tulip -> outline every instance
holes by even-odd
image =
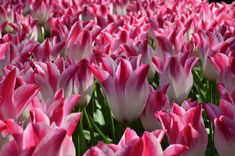
[[[193,57],[188,57],[188,54],[183,54],[179,53],[178,55],[174,56],[171,57],[164,62],[165,61],[162,61],[156,56],[152,58],[153,63],[155,67],[155,68],[159,74],[160,78],[160,86],[169,85],[167,93],[168,96],[170,101],[174,101],[180,104],[185,100],[190,92],[193,85],[193,77],[191,71],[193,67],[197,63],[198,59],[198,58],[191,56]]]
[[[139,56],[137,60],[133,60],[133,62],[131,65],[131,61],[121,58],[119,64],[115,64],[111,58],[108,58],[109,62],[103,62],[102,64],[103,68],[99,67],[95,65],[90,66],[90,70],[101,84],[106,94],[109,106],[114,116],[118,121],[125,122],[130,122],[138,118],[144,109],[149,95],[149,86],[146,77],[149,69],[149,65],[145,64],[140,65],[138,62],[140,58]]]
[[[140,138],[136,133],[136,132],[128,128],[127,128],[124,133],[121,139],[117,145],[112,144],[106,145],[102,143],[97,143],[99,144],[94,147],[93,147],[86,152],[84,156],[101,156],[102,154],[106,156],[110,156],[113,155],[118,156],[137,155],[141,155],[150,156],[154,155],[161,156],[176,155],[180,155],[187,151],[187,147],[183,145],[177,144],[171,145],[168,147],[163,151],[160,144],[165,134],[165,130],[159,130],[149,133],[151,132],[144,132],[144,133]]]
[[[135,46],[133,41],[132,43],[131,41],[123,45],[124,48],[127,53],[128,56],[136,56],[140,54],[142,55],[143,59],[143,63],[149,64],[150,65],[150,69],[148,75],[148,79],[151,80],[153,79],[155,72],[154,68],[152,64],[151,59],[154,53],[152,48],[148,45],[148,36],[145,35],[145,37],[146,39],[137,43],[136,44]],[[142,40],[142,37],[141,38]]]
[[[235,138],[235,121],[230,119],[230,118],[224,116],[220,116],[220,117],[215,119],[214,121],[215,129],[215,134],[214,138],[215,146],[220,156],[221,155],[225,156],[229,156],[233,155],[235,146],[234,140]]]
[[[233,154],[231,153],[234,153],[235,144],[234,140],[235,134],[235,101],[234,97],[235,91],[234,89],[231,93],[226,90],[225,86],[220,85],[219,88],[221,95],[221,97],[219,107],[213,104],[205,104],[204,107],[211,122],[213,122],[215,129],[214,134],[214,138],[215,146],[219,155],[228,156]]]
[[[0,152],[1,155],[7,155],[5,156],[11,155],[14,151],[14,155],[39,155],[37,156],[46,155],[68,155],[75,156],[75,149],[71,138],[66,135],[66,130],[60,128],[52,127],[48,126],[43,123],[39,123],[35,124],[29,123],[25,129],[22,133],[17,133],[13,134],[13,140],[7,144],[5,144]],[[50,149],[47,148],[50,147]]]
[[[212,63],[216,68],[219,73],[217,79],[217,83],[219,83],[223,84],[228,91],[233,91],[235,87],[234,71],[235,65],[235,60],[234,56],[230,56],[230,57],[225,54],[221,53],[218,53],[211,57],[209,57],[209,58]]]
[[[33,77],[33,83],[37,84],[40,88],[40,90],[41,98],[45,100],[51,100],[56,92],[58,90],[62,88],[64,89],[65,93],[65,97],[71,96],[73,88],[72,82],[72,78],[75,77],[76,71],[79,69],[78,64],[73,64],[64,69],[65,67],[63,59],[62,60],[54,63],[50,62],[45,63],[43,62],[34,62],[32,65],[32,72],[31,70]]]
[[[4,44],[0,44],[0,60],[3,60],[5,57],[7,50],[9,46],[9,44],[7,43],[2,43]]]
[[[93,41],[98,34],[100,30],[100,27],[91,22],[90,25],[88,24],[83,28],[81,24],[79,22],[75,22],[77,23],[74,23],[68,35],[67,42],[65,48],[65,55],[77,61],[78,61],[85,58],[85,59],[89,59],[92,54],[93,50]],[[89,28],[90,27],[92,28]]]
[[[13,119],[9,119],[5,120],[0,120],[0,130],[1,128],[0,132],[1,136],[0,134],[0,149],[2,150],[4,147],[5,146],[10,142],[11,142],[12,138],[12,134],[17,133],[22,133],[22,127],[16,123]]]
[[[194,34],[194,38],[197,44],[197,50],[198,48],[200,58],[202,62],[202,73],[205,78],[212,81],[217,79],[218,72],[216,69],[209,60],[209,57],[215,55],[216,53],[225,51],[229,44],[221,39],[222,37],[220,33],[218,31],[217,34],[211,32],[207,32],[199,31],[199,32]]]
[[[163,151],[160,143],[163,138],[165,131],[161,130],[157,131],[152,132],[154,133],[145,132],[140,138],[136,139],[134,139],[128,143],[126,147],[121,150],[121,151],[117,153],[117,156],[124,156],[133,155],[142,156],[140,155],[150,156],[154,155],[161,156],[176,155],[180,155],[184,153],[187,149],[187,147],[182,145],[178,144],[171,145],[168,147]]]
[[[0,83],[0,104],[1,108],[0,115],[0,120],[12,119],[17,120],[23,112],[26,107],[31,103],[34,97],[35,97],[39,90],[37,86],[32,84],[25,84],[18,86],[19,87],[15,89],[16,85],[16,71],[15,69],[11,71],[6,75],[6,76]]]
[[[29,3],[31,11],[33,18],[37,19],[39,24],[46,24],[47,20],[48,21],[50,17],[51,4],[49,0],[29,0]]]
[[[161,124],[159,120],[155,117],[155,113],[158,111],[166,111],[170,110],[170,106],[168,98],[166,94],[168,86],[165,86],[155,91],[154,90],[151,86],[150,90],[150,94],[145,108],[141,115],[141,121],[145,130],[152,131],[157,129],[161,129]]]
[[[73,109],[81,97],[77,95],[73,95],[69,97],[64,100],[64,93],[63,89],[61,89],[56,92],[53,100],[48,102],[48,103],[38,101],[34,101],[31,108],[30,113],[31,121],[34,123],[44,123],[48,125],[56,124],[56,126],[63,128],[67,131],[67,135],[70,136],[72,135],[80,118],[81,113],[71,113]]]
[[[160,120],[162,124],[163,128],[167,130],[167,135],[170,143],[173,144],[181,144],[186,146],[189,147],[188,151],[187,151],[183,154],[186,156],[195,156],[204,155],[205,151],[206,151],[208,138],[207,134],[202,118],[202,109],[199,105],[195,107],[195,106],[187,108],[187,111],[183,108],[174,103],[172,107],[172,112],[169,113],[159,112],[156,115]],[[185,103],[184,102],[183,107],[184,107]]]
[[[7,66],[10,64],[13,64],[21,69],[24,63],[28,62],[28,60],[30,57],[32,52],[35,48],[37,46],[35,42],[30,40],[29,42],[29,40],[22,42],[18,43],[18,37],[10,37],[8,36],[9,38],[6,39],[7,42],[0,44],[1,51],[1,55],[3,55],[0,60],[0,69],[2,70]]]
[[[65,42],[63,41],[57,41],[57,39],[55,36],[52,40],[46,39],[39,45],[37,45],[37,46],[33,52],[33,56],[34,55],[36,60],[39,61],[44,61],[53,60],[58,58],[58,56],[63,48],[64,48],[65,44]]]
[[[79,68],[77,72],[75,77],[76,77],[74,81],[74,91],[75,93],[80,95],[81,97],[78,104],[81,106],[87,106],[90,101],[93,92],[94,84],[94,79],[92,74],[89,70],[88,68],[89,66],[89,62],[86,60],[84,59],[79,62]]]
[[[5,1],[1,3],[0,10],[0,27],[3,27],[6,32],[12,32],[13,29],[12,28],[9,24],[12,24],[13,23],[15,19],[14,17],[19,11],[16,10],[18,9],[13,8],[13,6],[9,4],[12,4],[7,1]]]
[[[112,12],[114,14],[122,15],[122,16],[127,14],[127,9],[130,2],[128,1],[130,0],[113,0],[112,7],[111,13]]]
[[[139,156],[143,155],[146,156],[150,156],[154,155],[159,156],[180,155],[187,151],[187,147],[183,145],[177,144],[171,145],[168,147],[163,151],[160,144],[165,134],[165,130],[159,130],[149,133],[151,132],[144,132],[144,134],[140,137],[132,130],[128,128],[127,128],[124,133],[118,145],[111,144],[107,145],[100,143],[94,147],[88,150],[85,154],[85,156],[112,156],[110,155],[119,156],[123,156],[134,155]]]

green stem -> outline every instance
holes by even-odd
[[[100,135],[106,144],[107,143],[111,143],[111,141],[107,139],[109,137],[105,136],[105,135],[94,122],[93,120],[91,123],[91,124],[94,128]]]
[[[213,128],[213,123],[210,123],[210,135],[209,135],[211,150],[211,156],[215,155],[214,154],[214,141]]]
[[[114,121],[111,110],[109,109],[109,116],[111,124],[111,127],[112,137],[115,142],[116,140],[115,130]],[[106,99],[105,102],[105,103],[108,108],[110,108],[109,107]]]
[[[214,150],[215,152],[214,147],[214,143],[213,138],[214,140],[213,129],[214,131],[213,127],[213,123],[210,122],[209,127],[210,125],[209,129],[210,127],[210,133],[209,137],[210,141],[211,152],[211,156],[215,155],[214,154]],[[210,102],[214,104],[215,104],[216,99],[215,99],[216,97],[215,92],[216,94],[215,90],[216,88],[216,84],[214,82],[210,82]]]
[[[82,156],[84,152],[85,152],[87,148],[84,134],[83,129],[83,113],[79,122],[78,131],[79,135],[78,140],[79,147],[77,147],[78,151],[78,153],[76,153],[80,156]]]
[[[94,145],[95,141],[94,131],[91,125],[91,122],[87,113],[86,108],[83,108],[83,111],[85,116],[86,122],[87,122],[90,133],[91,139],[91,144]]]

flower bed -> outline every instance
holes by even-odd
[[[230,156],[234,155],[235,149],[235,3],[210,3],[198,0],[49,0],[0,0],[0,135],[0,156],[73,156],[77,155],[94,156],[170,156],[174,155],[193,156],[213,155]]]

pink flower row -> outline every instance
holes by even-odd
[[[118,145],[111,144],[107,145],[101,142],[87,151],[84,155],[191,155],[204,155],[207,146],[208,138],[202,115],[202,106],[215,126],[214,138],[216,149],[220,155],[231,155],[234,151],[235,122],[233,118],[235,114],[234,107],[235,79],[234,75],[235,63],[235,28],[235,4],[215,3],[210,4],[196,0],[192,1],[182,0],[172,1],[130,0],[99,0],[68,1],[64,0],[21,0],[11,1],[0,1],[0,65],[1,73],[0,96],[0,155],[75,155],[75,148],[71,137],[80,119],[80,113],[71,113],[76,104],[83,107],[88,105],[94,89],[94,76],[101,86],[113,115],[119,122],[128,123],[140,118],[144,128],[150,132],[145,132],[140,138],[133,130],[127,129]],[[198,104],[187,99],[194,83],[192,69],[201,65],[202,69],[201,73],[205,79],[217,82],[221,97],[219,108],[214,104]],[[152,81],[156,72],[159,77],[159,87],[156,91],[147,81]],[[160,144],[165,133],[171,145],[163,151]],[[49,38],[43,39],[49,34]]]

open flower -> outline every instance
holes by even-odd
[[[12,119],[17,120],[24,110],[30,103],[36,95],[39,90],[37,86],[32,84],[23,84],[19,86],[17,86],[16,82],[17,84],[16,70],[14,69],[7,74],[0,83],[0,105],[1,109],[0,114],[0,120]]]
[[[198,48],[200,58],[202,63],[202,73],[205,78],[209,80],[216,80],[218,73],[218,72],[216,69],[209,60],[209,57],[214,55],[219,52],[224,52],[228,47],[229,43],[224,41],[222,36],[219,32],[215,33],[210,32],[198,31],[198,32],[193,34],[195,40],[197,45],[197,50]]]
[[[96,35],[98,35],[99,30],[100,32],[100,27],[96,25],[94,24],[96,23],[91,22],[84,27],[79,22],[75,22],[77,23],[74,23],[68,35],[67,42],[65,48],[65,55],[71,58],[71,59],[78,60],[78,61],[85,58],[85,59],[89,59],[92,54],[93,50],[93,41]]]
[[[73,88],[75,93],[80,95],[81,97],[78,104],[81,106],[87,106],[90,101],[93,92],[94,86],[94,79],[93,75],[89,70],[89,63],[86,59],[82,59],[79,63],[79,67],[77,72],[75,76],[74,85],[74,87]]]
[[[65,67],[63,59],[58,59],[55,63],[49,62],[45,63],[43,62],[34,62],[32,65],[32,70],[30,67],[29,72],[30,73],[31,71],[33,79],[32,81],[40,87],[40,91],[41,97],[44,100],[51,100],[58,89],[63,88],[65,92],[65,97],[71,96],[73,87],[72,83],[72,79],[75,75],[77,70],[79,69],[78,64],[73,64],[69,66],[65,69]]]
[[[208,138],[207,134],[202,118],[202,110],[201,106],[196,103],[185,101],[182,106],[186,108],[185,109],[176,104],[173,104],[172,108],[172,112],[169,113],[159,112],[155,115],[158,116],[162,124],[163,128],[167,130],[167,136],[171,144],[182,144],[190,148],[189,149],[188,151],[183,154],[186,156],[199,156],[204,155],[205,151],[206,151]]]
[[[218,75],[217,79],[217,83],[221,83],[224,84],[225,88],[229,91],[233,91],[235,88],[235,76],[234,78],[235,70],[235,59],[233,55],[229,56],[225,54],[221,53],[218,53],[213,56],[209,57],[209,58],[212,63],[216,68],[219,74]]]
[[[168,96],[170,101],[174,101],[180,104],[186,99],[193,85],[193,77],[191,71],[193,67],[194,67],[198,60],[198,58],[193,56],[191,57],[188,56],[188,53],[180,53],[175,56],[173,56],[162,61],[156,56],[152,59],[155,68],[159,74],[160,78],[160,86],[169,85],[167,93]]]
[[[157,89],[155,92],[154,90],[151,86],[150,90],[150,94],[145,108],[141,115],[141,121],[145,130],[151,131],[162,128],[160,121],[156,118],[155,113],[158,111],[166,111],[170,110],[170,104],[168,98],[166,94],[168,86],[168,85],[166,86],[162,86],[164,87]]]
[[[99,144],[94,147],[91,148],[83,155],[88,156],[112,156],[110,155],[119,156],[127,156],[131,155],[142,156],[142,155],[147,156],[163,156],[176,155],[180,155],[187,151],[187,146],[186,146],[179,144],[175,144],[171,145],[168,147],[163,151],[160,144],[165,134],[165,130],[157,130],[153,132],[144,132],[142,136],[140,137],[137,135],[135,131],[128,128],[127,128],[124,133],[121,139],[117,145],[112,144],[106,145],[105,144],[100,142]]]
[[[93,65],[89,67],[91,71],[98,80],[102,86],[104,90],[107,97],[109,106],[112,111],[114,116],[118,121],[125,122],[130,122],[138,118],[144,109],[149,95],[149,86],[146,78],[149,69],[149,65],[145,64],[140,64],[141,57],[139,55],[138,59],[134,58],[130,61],[128,59],[120,58],[120,61],[118,65],[110,58],[107,58],[108,61],[104,61],[101,63],[102,67],[100,67]]]
[[[235,90],[230,93],[221,85],[219,85],[219,88],[221,96],[219,107],[214,104],[205,104],[204,107],[211,122],[213,122],[215,129],[214,134],[214,138],[215,146],[219,154],[219,155],[228,156],[233,155],[235,147],[235,100],[234,96],[235,94]]]
[[[51,5],[50,0],[29,0],[29,3],[31,11],[33,18],[37,19],[39,24],[46,24],[46,23],[50,17]]]

